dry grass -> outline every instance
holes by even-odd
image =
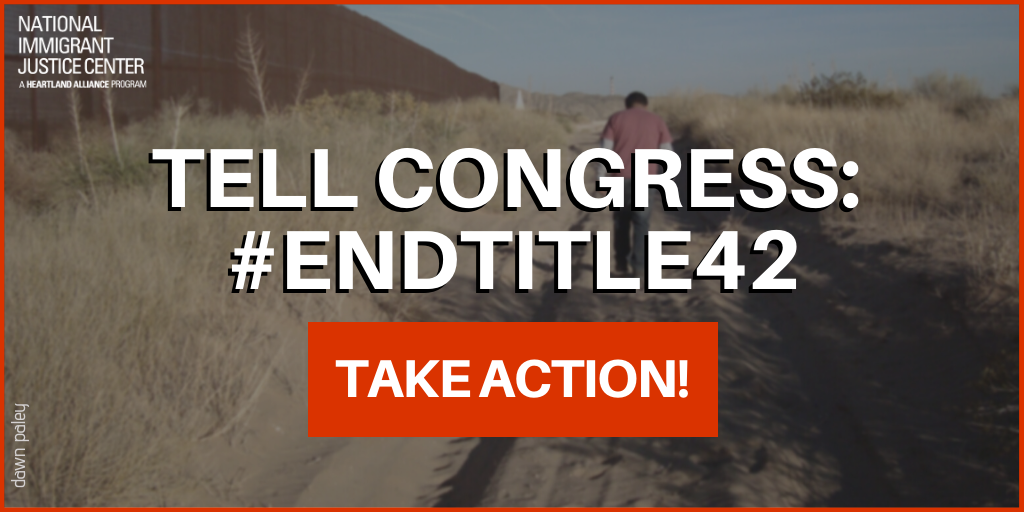
[[[264,58],[264,50],[261,38],[251,27],[251,20],[247,18],[245,31],[240,34],[237,43],[236,59],[240,67],[247,77],[251,92],[256,99],[263,115],[264,121],[269,121],[268,113],[269,107],[266,74],[266,62]]]
[[[378,163],[393,149],[410,145],[428,152],[437,166],[450,150],[471,146],[490,151],[498,163],[505,148],[524,147],[538,160],[541,150],[565,145],[565,128],[549,116],[519,112],[484,101],[423,104],[405,95],[354,93],[340,98],[323,96],[304,102],[297,112],[269,110],[266,119],[245,114],[213,115],[180,102],[152,119],[118,129],[119,149],[113,149],[109,124],[102,121],[82,122],[81,129],[45,152],[33,153],[20,146],[14,133],[6,133],[5,371],[8,412],[15,403],[29,403],[30,475],[28,488],[18,491],[8,482],[5,494],[8,505],[66,506],[174,504],[181,491],[195,486],[203,476],[190,468],[190,457],[203,438],[236,435],[281,351],[296,349],[294,332],[309,320],[332,320],[344,305],[344,294],[299,296],[282,294],[280,271],[264,278],[256,294],[231,294],[230,254],[247,230],[271,230],[276,248],[285,230],[362,230],[364,239],[380,229],[403,231],[450,214],[436,199],[414,214],[393,213],[378,204],[373,183]],[[360,207],[352,212],[206,212],[205,207],[205,167],[196,164],[187,171],[187,205],[181,212],[167,212],[166,167],[148,164],[151,149],[176,146],[182,148],[277,148],[280,195],[309,195],[309,156],[313,149],[330,149],[330,193],[358,193]],[[248,166],[254,184],[240,193],[257,195],[256,161]],[[410,189],[434,178],[420,175],[401,185]],[[7,468],[12,464],[12,444],[7,438]],[[280,254],[270,262],[279,268]]]
[[[847,192],[857,192],[861,204],[849,214],[830,207],[821,219],[833,233],[855,233],[850,241],[871,243],[884,241],[906,249],[933,266],[932,270],[967,272],[974,300],[994,296],[1016,300],[1018,284],[1018,222],[1019,110],[1017,98],[983,99],[962,78],[944,82],[935,76],[919,81],[918,88],[932,93],[901,93],[905,99],[899,107],[819,107],[762,96],[730,97],[699,93],[681,94],[659,99],[655,105],[674,131],[713,147],[734,148],[737,161],[749,150],[759,147],[773,147],[789,160],[806,147],[822,147],[833,153],[839,163],[856,160],[861,172],[850,181],[840,181],[840,197]]]
[[[901,269],[931,276],[931,282],[965,313],[963,319],[980,332],[1011,336],[1016,329],[1019,294],[1019,103],[1016,87],[1000,98],[983,97],[976,82],[966,78],[938,73],[916,80],[912,91],[884,91],[871,84],[858,91],[855,80],[829,79],[804,87],[799,93],[791,89],[739,97],[692,93],[657,99],[655,106],[675,132],[703,147],[734,148],[736,162],[749,150],[760,147],[776,148],[788,161],[805,148],[818,147],[831,151],[839,164],[852,160],[859,164],[859,175],[848,181],[839,180],[840,195],[855,191],[861,202],[852,212],[844,213],[835,205],[819,215],[824,231],[842,244],[888,244],[896,248],[885,261]],[[999,453],[1017,452],[1019,356],[1016,350],[996,354],[978,378],[978,386],[987,395],[968,412],[974,427],[996,435]],[[782,176],[794,187],[787,171]]]
[[[26,493],[8,494],[8,503],[50,506],[148,503],[150,491],[172,495],[181,480],[164,474],[164,468],[181,471],[189,445],[231,426],[239,410],[252,399],[281,340],[274,340],[272,317],[251,314],[243,304],[215,296],[205,283],[217,283],[226,274],[214,257],[225,235],[197,214],[175,219],[155,208],[162,198],[147,194],[111,194],[96,209],[68,209],[44,215],[23,215],[13,208],[7,210],[5,375],[8,399],[31,405],[29,462],[32,472]],[[252,298],[268,304],[267,295]]]

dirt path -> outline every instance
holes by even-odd
[[[697,281],[687,294],[592,294],[592,250],[574,248],[573,291],[555,295],[549,281],[530,294],[510,294],[515,256],[508,250],[498,262],[505,285],[486,295],[473,294],[471,276],[440,291],[423,314],[435,320],[574,321],[716,321],[720,323],[720,437],[716,439],[519,439],[480,445],[493,457],[503,458],[493,476],[466,479],[450,493],[458,505],[535,506],[697,505],[701,506],[766,505],[898,506],[1016,504],[1016,454],[972,424],[969,409],[983,398],[974,385],[991,356],[1001,348],[1016,347],[1016,320],[1002,319],[1008,330],[983,332],[969,326],[947,295],[957,284],[893,266],[891,246],[836,246],[814,215],[794,210],[787,204],[770,213],[665,212],[655,215],[652,230],[691,230],[693,241],[686,250],[694,267],[723,229],[739,230],[741,247],[750,247],[757,235],[769,229],[787,229],[800,244],[796,257],[780,277],[797,277],[798,292],[786,294],[751,294],[745,288],[778,254],[754,255],[740,251],[746,274],[738,293],[720,294],[717,282]],[[561,229],[611,230],[611,215],[564,211]],[[596,139],[600,124],[579,127],[573,143],[579,150]],[[679,141],[676,150],[685,155],[687,142]],[[537,267],[551,280],[550,268]]]
[[[223,501],[249,504],[359,506],[705,506],[864,505],[917,506],[1017,504],[1017,457],[991,435],[971,426],[970,408],[982,398],[974,386],[992,353],[1016,345],[1016,318],[1000,321],[1011,329],[985,332],[968,325],[945,294],[957,288],[927,275],[891,265],[892,248],[877,246],[838,246],[830,240],[815,216],[785,206],[769,213],[656,212],[652,230],[691,230],[693,241],[681,250],[690,255],[692,269],[724,228],[739,231],[741,247],[749,247],[758,234],[769,229],[787,229],[800,244],[796,256],[780,277],[797,277],[798,291],[786,294],[752,294],[745,289],[778,255],[739,253],[747,274],[736,293],[720,293],[717,281],[694,281],[694,288],[685,294],[592,294],[592,250],[584,247],[573,248],[573,290],[553,294],[553,250],[535,248],[535,290],[525,294],[513,293],[515,258],[512,246],[495,247],[496,290],[476,294],[474,265],[460,264],[453,280],[439,292],[375,304],[353,297],[347,315],[360,320],[374,319],[359,308],[383,308],[392,320],[404,321],[719,321],[720,434],[718,438],[305,439],[305,413],[303,377],[273,388],[253,416],[251,433],[241,443],[262,471],[240,470],[241,482],[225,484],[236,493]],[[440,223],[434,228],[453,237],[459,229],[611,230],[611,213],[586,214],[565,205],[558,212],[466,215],[458,228]],[[594,145],[601,124],[580,125],[571,142],[576,153]],[[300,350],[288,374],[304,376],[304,354]],[[474,247],[459,246],[459,260],[473,261]],[[676,150],[685,155],[687,141],[679,141]],[[576,154],[562,155],[565,167]],[[295,338],[306,339],[300,325]]]

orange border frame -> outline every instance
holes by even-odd
[[[500,4],[618,4],[623,3],[609,0],[562,0],[551,2],[536,0],[523,0],[512,2],[477,0],[447,0],[443,2],[433,2],[422,0],[384,0],[374,2],[358,1],[353,3],[362,4],[479,4],[483,3]],[[125,4],[160,5],[187,4],[279,4],[288,2],[265,0],[165,0],[152,2],[123,0],[102,0],[88,3],[96,5]],[[902,3],[923,4],[961,4],[966,2],[946,0],[931,2],[912,0],[905,2],[896,2],[877,0],[868,0],[845,2],[814,2],[806,0],[788,0],[789,4],[815,5],[824,3],[843,4],[884,5]],[[713,3],[738,5],[763,4],[774,4],[781,3],[764,0],[727,0]],[[34,1],[4,1],[4,5],[45,4],[64,4],[69,3],[51,0]],[[1019,476],[1018,493],[1022,481],[1020,477],[1020,456],[1024,451],[1019,441],[1024,440],[1020,433],[1020,418],[1018,424],[1018,472]],[[852,508],[846,510],[931,510],[927,508]],[[646,0],[640,3],[658,4],[701,3],[695,2],[664,0]],[[1019,318],[1024,309],[1018,298],[1018,344],[1024,329],[1020,327]],[[1022,233],[1020,223],[1024,219],[1018,202],[1018,246]],[[336,2],[321,0],[305,0],[304,4],[335,4]],[[4,218],[5,192],[0,198],[0,221]],[[1020,2],[1002,1],[990,1],[985,4],[1020,5]],[[1024,177],[1024,167],[1018,162],[1018,184]],[[636,510],[619,508],[586,509],[586,510],[619,511]],[[4,91],[0,89],[0,113],[4,112]],[[523,509],[505,508],[490,509],[496,512],[517,511]],[[1019,266],[1024,266],[1024,256],[1021,255],[1018,247]],[[4,177],[4,161],[0,161],[0,177]],[[0,276],[0,290],[4,287],[5,273]],[[0,495],[0,506],[6,508],[5,497]],[[390,510],[386,508],[365,509],[373,512]],[[214,510],[246,510],[243,508],[219,508]],[[1024,191],[1019,188],[1019,201],[1024,200]],[[0,244],[0,250],[5,248],[6,236],[4,232],[4,239]],[[1024,73],[1019,69],[1018,84],[1024,77]],[[5,446],[0,445],[0,455],[5,456]],[[0,252],[0,262],[4,262],[5,250]],[[1018,11],[1018,27],[1024,18]],[[4,363],[4,353],[0,351],[0,364]],[[946,508],[942,510],[971,510],[962,508]],[[994,508],[989,510],[1014,510],[1009,508]],[[1019,274],[1019,289],[1024,280]],[[5,17],[6,11],[0,14],[0,22]],[[535,510],[557,510],[552,508],[540,508]],[[1019,386],[1024,383],[1024,379],[1019,378]],[[763,510],[761,509],[743,508],[742,510]],[[5,180],[0,186],[2,192],[5,185]],[[1019,142],[1024,140],[1018,132]],[[319,510],[321,509],[295,509],[293,510]],[[4,225],[0,225],[0,231],[4,231]],[[203,510],[202,508],[182,510]],[[0,314],[4,305],[0,304]]]

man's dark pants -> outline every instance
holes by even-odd
[[[640,211],[633,211],[632,183],[630,179],[625,180],[626,190],[624,207],[617,211],[613,212],[614,223],[613,228],[614,248],[616,269],[623,271],[627,268],[627,263],[632,265],[635,275],[641,275],[644,270],[645,260],[645,248],[646,236],[649,231],[652,208],[655,203],[656,196],[652,190],[648,189],[648,207]]]

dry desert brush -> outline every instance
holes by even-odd
[[[279,271],[264,278],[257,293],[231,293],[230,253],[253,226],[272,231],[277,248],[285,230],[359,230],[367,241],[379,230],[438,229],[453,225],[454,213],[432,204],[413,215],[391,212],[376,201],[374,181],[377,166],[391,150],[409,145],[426,150],[437,163],[458,147],[481,147],[499,160],[507,147],[525,147],[538,159],[542,150],[564,146],[565,132],[560,123],[539,114],[522,113],[482,100],[427,104],[399,92],[390,96],[360,91],[339,97],[321,96],[300,103],[303,115],[273,111],[214,115],[198,100],[181,99],[167,104],[165,112],[128,126],[84,121],[47,151],[33,152],[19,144],[15,133],[6,133],[5,372],[8,412],[15,402],[31,404],[31,484],[22,490],[6,485],[7,505],[77,506],[174,505],[206,477],[192,458],[206,443],[227,441],[245,431],[249,416],[280,354],[295,350],[307,320],[335,320],[346,305],[345,294],[302,296],[283,293]],[[186,172],[186,207],[177,212],[167,211],[167,168],[148,163],[150,150],[175,145],[182,148],[275,148],[278,152],[278,192],[283,195],[309,195],[311,150],[328,148],[331,194],[350,193],[360,196],[360,207],[351,212],[210,212],[205,210],[205,165],[194,165]],[[234,165],[234,171],[258,172],[255,162]],[[13,464],[11,438],[6,438],[7,468]],[[119,149],[112,146],[110,129],[117,130]],[[232,192],[256,195],[257,185]],[[123,173],[114,151],[123,154]]]

